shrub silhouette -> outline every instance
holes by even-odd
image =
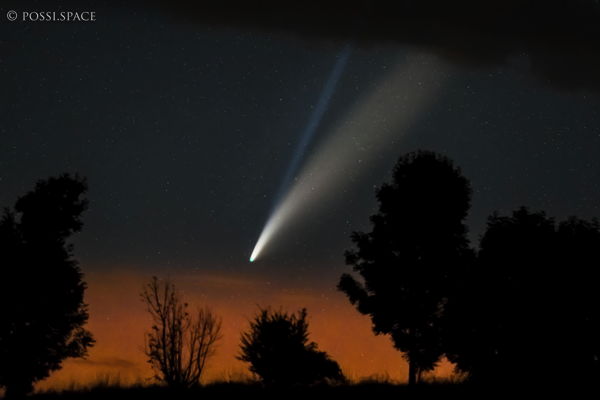
[[[415,384],[421,372],[433,369],[442,354],[442,318],[444,304],[451,294],[452,282],[463,266],[473,256],[466,237],[467,229],[464,223],[470,204],[471,189],[468,181],[448,158],[432,152],[421,151],[400,157],[393,171],[393,181],[377,190],[379,212],[370,218],[373,226],[370,233],[354,232],[351,238],[357,248],[346,252],[346,263],[363,278],[363,284],[347,273],[342,275],[338,286],[362,314],[370,315],[375,334],[390,334],[395,347],[402,352],[409,363],[409,384]]]
[[[258,376],[264,384],[271,386],[284,386],[312,384],[328,380],[341,382],[344,378],[339,365],[324,352],[318,350],[317,344],[309,341],[307,314],[306,309],[302,309],[296,314],[290,314],[279,311],[272,312],[268,309],[262,309],[250,323],[250,330],[241,334],[241,353],[237,358],[250,364],[250,370]]]
[[[5,387],[7,396],[21,396],[31,391],[34,383],[45,378],[52,372],[60,368],[63,360],[69,357],[83,357],[94,342],[91,334],[83,328],[88,319],[87,305],[83,302],[86,285],[77,262],[73,257],[73,246],[67,242],[69,237],[82,229],[81,215],[87,207],[87,201],[84,197],[87,187],[86,180],[66,174],[58,177],[38,181],[33,191],[18,199],[13,211],[6,209],[0,223],[0,279],[3,285],[0,295],[0,386]]]
[[[146,334],[145,353],[148,357],[148,361],[156,373],[155,378],[173,388],[188,388],[199,385],[208,360],[214,353],[216,344],[221,337],[221,320],[207,307],[199,309],[194,317],[188,311],[188,304],[183,302],[173,283],[153,277],[151,281],[143,289],[141,296],[153,320],[152,330]]]

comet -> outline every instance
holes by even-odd
[[[288,191],[291,184],[308,148],[320,125],[320,123],[328,108],[335,91],[337,85],[345,69],[351,53],[351,45],[346,45],[340,52],[334,65],[322,90],[317,103],[303,131],[299,142],[275,197],[274,196],[273,210],[269,219],[271,221],[284,194]],[[251,263],[255,261],[266,241],[265,231],[268,231],[268,223],[254,248],[249,260]]]
[[[436,98],[445,80],[439,64],[429,56],[419,55],[401,60],[383,76],[379,84],[360,98],[335,125],[319,146],[306,160],[294,179],[280,196],[264,227],[250,256],[250,262],[254,262],[268,245],[280,234],[284,226],[288,226],[306,209],[316,209],[329,203],[336,194],[343,193],[360,175],[369,171],[369,165],[377,164],[381,160],[390,160],[397,156],[397,143]]]

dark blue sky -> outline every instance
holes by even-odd
[[[90,207],[75,249],[84,269],[131,268],[163,271],[180,267],[261,273],[308,283],[332,280],[343,270],[343,250],[350,246],[349,232],[368,228],[368,217],[375,209],[373,186],[386,180],[397,156],[416,149],[438,150],[453,159],[471,181],[475,193],[469,222],[475,242],[492,210],[506,212],[524,204],[562,219],[571,214],[587,218],[600,215],[600,95],[590,88],[557,88],[536,76],[528,53],[514,54],[500,62],[475,66],[438,59],[442,89],[407,132],[399,132],[399,139],[389,144],[394,150],[359,168],[366,169],[347,191],[322,210],[309,210],[270,255],[252,266],[247,262],[300,136],[341,48],[349,41],[308,38],[287,32],[181,21],[153,10],[136,10],[124,6],[118,9],[99,8],[95,23],[49,24],[1,21],[0,27],[0,205],[9,206],[39,179],[64,172],[77,172],[88,178]],[[376,42],[352,44],[354,49],[311,149],[315,149],[339,119],[387,74],[397,61],[423,50],[401,44]],[[385,116],[373,115],[373,126],[384,123]]]

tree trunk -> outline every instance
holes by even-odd
[[[417,374],[418,370],[416,361],[414,355],[418,353],[415,351],[415,329],[409,328],[408,332],[409,344],[409,349],[407,353],[409,370],[408,371],[409,376],[408,379],[408,386],[414,386],[417,382]]]
[[[409,372],[408,370],[409,377],[408,382],[409,386],[412,386],[416,384],[417,378],[417,367],[415,361],[411,358],[409,358]]]

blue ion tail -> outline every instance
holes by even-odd
[[[317,102],[301,135],[288,167],[279,187],[279,189],[274,199],[273,208],[276,208],[278,204],[289,189],[292,183],[306,152],[312,141],[328,108],[338,83],[343,74],[349,59],[351,52],[351,45],[346,45],[340,52],[337,57],[336,61],[321,91]]]
[[[335,91],[337,85],[346,67],[351,51],[350,45],[346,45],[338,55],[335,63],[321,91],[318,101],[311,114],[308,122],[301,134],[300,139],[289,165],[280,185],[279,189],[274,198],[272,211],[263,230],[260,235],[258,240],[249,259],[249,263],[253,263],[261,251],[278,227],[274,220],[274,215],[277,214],[284,196],[291,188],[294,178],[303,159],[304,155],[317,131],[324,115],[325,115]]]

